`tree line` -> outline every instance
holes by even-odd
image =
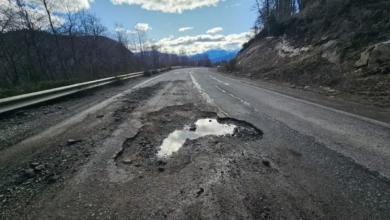
[[[254,29],[258,32],[263,29],[267,29],[271,35],[276,34],[277,30],[277,24],[282,21],[292,16],[305,8],[309,3],[314,0],[255,0],[254,8],[258,15],[255,22]]]
[[[116,24],[116,33],[110,33],[97,16],[84,10],[75,10],[71,4],[65,4],[72,1],[44,0],[36,0],[34,5],[23,0],[0,1],[0,89],[11,89],[30,84],[38,84],[42,82],[69,82],[90,80],[132,72],[172,66],[207,65],[211,65],[211,61],[207,56],[192,58],[188,57],[183,47],[178,54],[170,53],[167,49],[153,41],[149,40],[145,30],[139,28],[129,32],[120,25]],[[35,10],[38,5],[40,10]]]

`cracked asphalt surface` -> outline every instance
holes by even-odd
[[[13,129],[12,134],[4,134],[3,138],[7,140],[19,134],[24,136],[17,143],[11,142],[0,151],[0,207],[1,219],[390,219],[390,164],[389,160],[390,126],[385,123],[300,99],[222,75],[205,68],[185,68],[164,73],[151,78],[141,79],[119,89],[108,90],[106,96],[83,98],[85,103],[93,103],[87,108],[79,104],[52,104],[53,116],[44,113],[49,108],[23,110],[30,115],[45,115],[45,120],[34,119],[41,131],[30,131],[35,128]],[[194,140],[187,140],[179,150],[168,157],[161,158],[156,155],[164,139],[174,131],[188,128],[199,119],[208,118],[239,127],[233,135],[219,136],[208,135]],[[6,129],[10,124],[19,124],[17,116],[12,115],[0,121],[0,128]],[[57,117],[56,108],[64,116],[50,125],[46,121]],[[59,109],[57,105],[66,106],[65,110]]]

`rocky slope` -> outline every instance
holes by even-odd
[[[381,0],[370,1],[356,0],[345,0],[333,5],[328,1],[321,1],[315,2],[304,10],[279,24],[279,36],[270,36],[265,29],[251,41],[247,45],[237,56],[238,74],[242,76],[286,83],[294,87],[309,89],[333,95],[341,95],[351,99],[384,106],[390,106],[390,13],[390,2]]]

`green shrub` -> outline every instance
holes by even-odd
[[[229,72],[233,72],[237,70],[238,69],[237,66],[237,60],[238,59],[234,58],[232,59],[228,62],[226,61],[222,61],[219,68],[218,67],[218,71]]]

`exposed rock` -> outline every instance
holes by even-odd
[[[100,114],[95,117],[97,118],[103,118],[105,116],[102,114]]]
[[[381,66],[390,65],[390,42],[386,42],[378,45],[372,50],[370,58],[368,63],[368,67],[371,68],[377,68]]]
[[[307,91],[311,89],[311,87],[309,86],[305,86],[304,89],[305,90]]]
[[[360,68],[364,66],[367,66],[369,61],[370,55],[371,57],[371,52],[373,48],[371,48],[361,53],[360,58],[355,64],[356,69],[357,68]]]
[[[340,55],[336,52],[338,51],[327,51],[323,53],[322,53],[321,57],[327,59],[329,62],[337,64],[338,63],[340,63]]]

